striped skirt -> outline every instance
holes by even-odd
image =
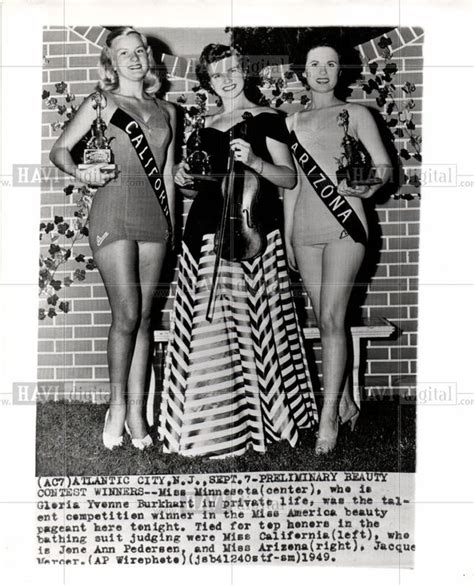
[[[280,232],[274,230],[268,237],[265,253],[254,260],[237,263],[222,260],[212,323],[205,319],[215,262],[214,235],[204,235],[198,263],[184,243],[179,267],[177,289],[170,335],[165,362],[165,372],[159,424],[159,438],[163,441],[165,453],[177,453],[188,456],[219,457],[242,454],[251,447],[258,452],[264,453],[269,442],[287,440],[293,447],[298,440],[298,429],[314,427],[317,421],[317,412],[304,353],[301,333],[296,319]]]

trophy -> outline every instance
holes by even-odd
[[[345,108],[338,116],[337,123],[344,128],[344,136],[341,145],[343,149],[342,157],[337,160],[338,168],[335,174],[339,183],[345,178],[349,187],[380,184],[382,180],[376,176],[376,169],[374,168],[369,154],[361,142],[348,134],[349,120],[349,113]]]
[[[211,176],[211,167],[209,154],[202,148],[202,144],[200,132],[204,125],[204,117],[201,115],[192,116],[190,123],[194,130],[190,136],[185,146],[185,155],[186,161],[189,167],[189,173],[193,176],[195,181],[216,181],[215,177]]]
[[[91,96],[94,102],[93,107],[96,111],[97,115],[92,125],[89,133],[90,137],[87,142],[82,156],[83,162],[78,165],[79,170],[85,170],[96,164],[106,163],[101,169],[101,171],[106,172],[115,170],[116,166],[114,163],[113,153],[110,147],[110,143],[112,139],[107,139],[105,133],[107,126],[101,116],[102,106],[106,104],[106,98],[101,92],[97,91]]]

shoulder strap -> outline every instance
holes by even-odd
[[[266,136],[277,141],[289,145],[289,134],[286,122],[286,116],[279,113],[263,113],[258,116],[257,119],[261,119],[262,128]]]
[[[293,132],[296,132],[298,122],[299,114],[301,112],[297,111],[294,115]]]

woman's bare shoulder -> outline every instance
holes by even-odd
[[[159,107],[161,107],[167,116],[169,121],[173,122],[176,120],[177,114],[177,110],[176,105],[166,100],[161,99],[156,97],[155,101]]]
[[[288,129],[290,132],[295,129],[297,119],[299,123],[306,120],[311,117],[311,112],[306,110],[300,110],[295,112],[294,112],[286,117],[286,122]]]
[[[216,114],[208,115],[204,116],[204,127],[208,128],[212,127],[218,123],[222,118],[222,113],[218,113]]]
[[[352,117],[358,119],[363,119],[371,115],[370,109],[366,106],[359,103],[352,102],[348,102],[345,107],[349,112]]]
[[[259,106],[255,108],[255,113],[258,114],[264,113],[271,114],[280,115],[280,111],[276,109],[269,106]]]
[[[296,118],[297,113],[295,112],[286,117],[286,123],[287,127],[290,132],[294,129]]]
[[[154,98],[156,102],[159,106],[160,106],[171,115],[172,114],[174,114],[176,110],[176,106],[172,103],[168,101],[161,98],[156,97]]]

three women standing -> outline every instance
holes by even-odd
[[[340,51],[330,45],[312,44],[305,50],[302,76],[311,91],[311,108],[286,119],[270,108],[257,106],[246,95],[247,84],[239,53],[225,45],[208,45],[201,54],[197,72],[202,86],[221,98],[222,112],[206,118],[200,137],[202,149],[210,155],[211,173],[216,180],[195,182],[185,162],[179,165],[174,181],[194,199],[186,224],[167,356],[159,429],[165,452],[218,457],[243,454],[249,447],[263,453],[270,442],[285,439],[295,446],[300,429],[315,427],[317,413],[290,288],[280,226],[278,188],[284,188],[286,254],[291,267],[299,269],[312,302],[321,331],[323,355],[324,402],[315,452],[328,453],[336,445],[339,420],[355,424],[359,412],[349,390],[345,320],[351,289],[365,253],[367,226],[362,203],[386,180],[382,169],[390,164],[373,119],[366,108],[337,99],[335,92],[344,68]],[[80,172],[70,156],[72,148],[87,133],[96,115],[91,97],[86,100],[51,150],[51,159],[60,169],[97,188],[90,215],[90,243],[112,307],[112,324],[107,345],[112,400],[104,422],[103,443],[109,449],[122,444],[124,427],[129,432],[135,447],[142,449],[152,444],[143,416],[143,399],[150,354],[150,312],[168,241],[172,237],[174,200],[173,159],[176,122],[173,106],[156,98],[159,82],[152,70],[154,62],[145,37],[130,27],[111,32],[101,55],[103,118],[113,129],[115,154],[121,177],[98,166]],[[260,192],[250,213],[264,235],[261,253],[240,261],[220,259],[213,319],[209,319],[209,298],[216,257],[216,237],[223,209],[222,181],[227,179],[231,151],[234,161],[259,181]],[[351,187],[344,181],[335,187],[335,159],[340,156],[343,132],[337,121],[343,110],[349,118],[348,132],[368,150],[381,181],[380,185]],[[319,182],[335,196],[331,203],[313,188]],[[296,174],[289,144],[299,168]],[[316,168],[322,180],[312,180]]]

